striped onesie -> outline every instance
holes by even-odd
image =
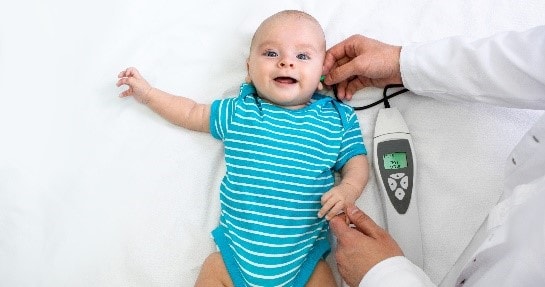
[[[318,218],[317,214],[321,206],[321,196],[334,186],[334,171],[339,171],[351,157],[366,153],[357,117],[352,108],[327,96],[314,93],[311,103],[302,109],[291,110],[276,106],[259,98],[253,85],[243,84],[238,97],[213,101],[211,111],[210,126],[211,134],[224,142],[226,171],[220,187],[221,212],[219,225],[212,233],[235,286],[305,286],[318,261],[326,257],[330,250],[328,222],[323,218]]]

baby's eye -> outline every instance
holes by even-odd
[[[267,51],[263,53],[264,56],[269,57],[276,57],[279,55],[274,51]]]
[[[298,54],[297,57],[298,59],[303,60],[308,60],[311,58],[306,54],[301,53],[303,54]]]

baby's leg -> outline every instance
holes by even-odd
[[[224,263],[221,255],[218,251],[209,255],[204,262],[195,284],[195,287],[233,287],[234,285],[227,271],[226,267]]]
[[[330,267],[325,260],[320,260],[317,265],[305,287],[337,287],[337,282],[336,284],[335,278]]]

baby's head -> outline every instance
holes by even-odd
[[[307,13],[293,10],[285,10],[277,13],[264,20],[257,29],[252,39],[249,56],[247,61],[248,75],[247,82],[252,82],[256,88],[260,97],[279,106],[291,109],[297,109],[306,105],[316,90],[321,88],[320,78],[323,71],[323,63],[326,50],[325,35],[318,21]]]

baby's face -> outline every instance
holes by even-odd
[[[318,87],[323,69],[323,63],[325,55],[325,39],[320,26],[316,23],[302,17],[287,16],[279,19],[275,19],[267,23],[256,33],[248,60],[248,72],[250,79],[255,86],[260,97],[277,105],[291,109],[298,109],[306,105]]]

